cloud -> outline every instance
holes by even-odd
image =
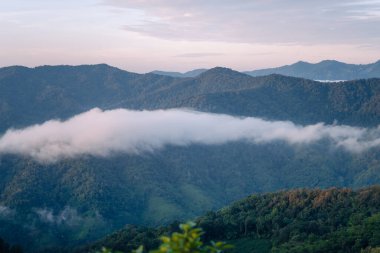
[[[347,13],[351,14],[352,15],[348,15],[353,19],[361,20],[366,21],[380,21],[380,1],[376,0],[371,0],[373,1],[350,1],[346,3],[342,3],[341,6],[348,8]]]
[[[354,152],[359,152],[380,145],[380,128],[369,129],[345,126],[317,124],[305,126],[296,125],[288,121],[267,121],[259,118],[249,117],[243,118],[220,114],[203,113],[194,111],[177,109],[149,111],[136,111],[121,109],[103,111],[96,108],[64,121],[52,120],[39,125],[34,125],[21,130],[9,129],[0,139],[0,154],[17,154],[31,157],[42,162],[54,162],[60,159],[73,158],[83,155],[89,155],[105,157],[115,153],[139,154],[145,152],[152,152],[168,145],[184,146],[194,144],[216,145],[236,141],[244,141],[261,144],[276,141],[283,141],[292,145],[313,143],[323,139],[330,139],[333,145]]]
[[[79,224],[83,219],[78,213],[76,210],[70,207],[66,206],[65,208],[56,214],[51,210],[46,208],[40,209],[42,208],[36,208],[34,211],[43,222],[58,225],[64,224],[66,225],[73,226]]]
[[[16,214],[15,210],[9,208],[9,207],[2,205],[0,205],[0,219],[7,219],[11,218]]]
[[[278,0],[266,1],[227,0],[219,1],[214,0],[208,1],[195,0],[191,1],[187,0],[174,2],[169,0],[147,1],[117,0],[104,0],[103,4],[121,8],[139,10],[144,14],[137,23],[125,24],[124,29],[149,36],[171,40],[236,42],[249,43],[278,43],[315,44],[326,43],[349,44],[371,43],[379,42],[380,1],[363,1],[355,0],[345,1],[331,0],[309,1]]]

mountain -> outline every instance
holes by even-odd
[[[85,155],[81,157],[61,160],[54,163],[41,163],[30,158],[16,155],[0,155],[0,237],[13,244],[20,244],[36,251],[64,245],[69,246],[81,244],[101,237],[127,224],[160,225],[169,223],[175,219],[191,219],[209,210],[214,210],[255,192],[265,192],[304,187],[359,187],[380,183],[379,170],[380,153],[378,146],[365,152],[352,153],[342,149],[333,149],[326,140],[308,145],[293,146],[283,142],[257,144],[246,142],[229,142],[219,145],[207,145],[167,146],[155,152],[148,152],[140,155],[119,153],[104,157]],[[118,108],[141,109],[192,108],[200,111],[243,116],[253,116],[271,120],[290,120],[297,124],[334,123],[365,127],[373,127],[380,124],[380,78],[334,83],[325,83],[299,78],[276,75],[253,77],[230,69],[218,67],[209,70],[194,78],[178,78],[153,74],[137,74],[121,70],[104,64],[75,66],[46,66],[31,68],[17,66],[0,68],[0,136],[8,129],[25,127],[52,119],[66,119],[95,107],[107,110]]]
[[[205,231],[204,240],[224,240],[236,247],[231,252],[253,252],[258,253],[281,252],[332,252],[336,253],[343,252],[363,252],[364,249],[380,247],[380,186],[376,186],[355,191],[348,189],[338,189],[334,188],[325,190],[316,189],[312,190],[302,189],[257,195],[253,195],[234,203],[215,212],[210,212],[196,219],[196,223]],[[164,227],[156,228],[147,228],[135,226],[129,226],[114,233],[97,242],[76,251],[79,252],[87,252],[99,249],[104,246],[116,250],[128,252],[143,244],[147,250],[157,248],[159,237],[177,231],[179,222]]]
[[[264,76],[274,74],[304,78],[313,80],[328,81],[337,81],[352,80],[374,78],[380,78],[380,61],[369,64],[349,64],[333,60],[325,60],[315,64],[302,61],[297,62],[293,64],[274,68],[262,69],[250,71],[244,71],[243,73],[253,76]],[[208,70],[206,69],[198,69],[183,73],[177,72],[153,71],[149,73],[167,76],[176,77],[196,77]]]
[[[184,78],[189,77],[196,77],[203,73],[204,72],[208,70],[206,69],[197,69],[182,73],[180,72],[174,72],[160,71],[156,70],[149,73],[160,75],[175,77],[180,77]]]
[[[10,127],[19,127],[37,123],[54,118],[66,118],[87,110],[97,106],[103,108],[116,108],[122,101],[137,97],[142,94],[167,86],[174,82],[174,78],[151,74],[141,75],[121,70],[104,64],[99,65],[65,66],[45,66],[34,68],[30,68],[15,66],[0,69],[0,113],[2,120],[0,126],[0,130],[3,131]]]
[[[213,68],[195,78],[176,78],[152,74],[136,74],[108,66],[104,65],[62,66],[46,66],[34,68],[16,67],[0,68],[0,133],[11,127],[18,128],[56,118],[64,119],[95,107],[106,109],[120,108],[149,109],[185,107],[203,111],[245,116],[256,116],[276,120],[291,120],[296,123],[305,124],[322,122],[331,123],[335,120],[345,124],[363,126],[380,124],[379,110],[379,79],[360,80],[341,83],[323,83],[297,78],[275,75],[259,77],[253,77],[225,68]]]
[[[363,65],[348,64],[341,62],[333,60],[327,60],[314,64],[310,63],[301,61],[293,64],[275,68],[263,69],[243,72],[252,76],[262,76],[272,74],[278,74],[303,78],[315,80],[351,80],[371,78],[377,77],[378,79],[380,76],[380,60],[374,63]]]

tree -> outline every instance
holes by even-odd
[[[216,242],[211,241],[211,245],[205,245],[202,241],[201,237],[204,233],[202,229],[197,227],[195,223],[191,222],[179,225],[181,232],[174,232],[169,236],[165,236],[161,237],[162,244],[157,249],[150,252],[151,253],[221,253],[226,250],[232,248],[232,246],[220,241]],[[143,246],[141,246],[132,253],[143,253],[144,251]],[[110,249],[103,248],[101,253],[112,253]],[[122,253],[120,252],[114,252],[117,253]]]

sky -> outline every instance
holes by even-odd
[[[80,0],[0,0],[0,66],[20,65],[29,66],[68,64],[72,65],[106,63],[126,70],[143,73],[155,70],[180,71],[221,66],[243,71],[279,66],[296,62],[300,60],[314,63],[327,59],[333,59],[349,63],[363,64],[375,62],[380,59],[380,0],[349,0],[345,1],[331,0],[187,0]]]

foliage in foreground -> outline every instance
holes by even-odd
[[[210,245],[206,245],[202,242],[201,237],[203,235],[203,231],[201,228],[197,228],[195,223],[191,222],[187,222],[189,223],[179,225],[181,232],[175,232],[168,236],[161,236],[161,245],[155,250],[149,251],[152,253],[220,253],[227,249],[232,248],[232,246],[220,241],[216,242],[212,241]],[[138,249],[133,251],[133,253],[143,253],[144,251],[143,246],[140,246]],[[112,253],[112,251],[108,249],[103,247],[101,253]]]

